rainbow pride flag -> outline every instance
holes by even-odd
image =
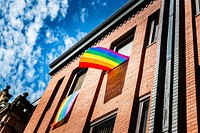
[[[85,52],[80,59],[79,66],[79,68],[93,68],[100,69],[106,71],[110,71],[112,69],[116,67],[127,60],[129,57],[116,52],[102,47],[94,47],[85,51]]]
[[[78,95],[79,91],[79,90],[75,92],[69,96],[65,99],[63,101],[58,111],[54,121],[54,122],[50,125],[53,126],[55,125],[66,117],[70,111]]]

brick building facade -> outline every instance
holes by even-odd
[[[182,133],[187,132],[200,132],[200,90],[200,51],[200,0],[134,0],[129,2],[70,49],[63,54],[50,65],[51,71],[49,73],[52,77],[42,97],[25,130],[26,133],[39,132],[39,133],[48,132],[87,133],[110,132],[121,133],[134,132],[138,133],[153,132],[157,133],[164,132],[178,132]],[[129,60],[119,66],[111,71],[107,72],[91,68],[87,69],[78,69],[80,55],[87,49],[94,46],[99,46],[111,49],[130,56]],[[53,122],[63,99],[76,89],[80,89],[79,94],[69,115],[63,124],[53,128],[50,126]]]
[[[14,99],[11,103],[8,103],[8,102],[12,96],[9,92],[10,86],[8,86],[0,92],[0,133],[22,133],[24,130],[35,108],[27,99],[28,94],[26,91],[23,95],[20,95]]]

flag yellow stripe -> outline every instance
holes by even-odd
[[[94,64],[98,64],[104,66],[105,66],[112,69],[112,68],[116,67],[106,62],[99,60],[91,58],[82,57],[80,62],[92,62]]]
[[[119,65],[119,64],[113,61],[100,56],[91,54],[89,53],[84,53],[82,57],[89,58],[89,59],[93,59],[101,61],[111,65],[115,67]]]

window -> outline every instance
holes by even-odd
[[[123,35],[117,39],[113,42],[110,48],[111,49],[117,52],[127,56],[130,56],[132,49],[132,48],[134,37],[136,27],[133,28],[128,31]]]
[[[149,41],[149,45],[152,43],[156,42],[157,38],[158,28],[158,18],[157,17],[151,21],[150,24],[150,28]]]
[[[57,83],[55,87],[49,100],[48,101],[46,108],[48,110],[49,110],[54,99],[55,98],[58,91],[64,79],[64,77],[60,79]]]
[[[157,11],[150,16],[149,15],[147,26],[145,41],[145,45],[146,43],[148,47],[149,46],[153,43],[156,42],[158,33],[158,26],[159,10]]]
[[[114,128],[115,118],[116,120],[116,115],[115,115],[113,116],[112,116],[108,118],[104,118],[104,119],[97,122],[91,125],[90,133],[112,133]]]
[[[130,56],[132,48],[133,39],[133,35],[130,36],[124,39],[120,42],[114,47],[114,51],[115,51],[124,55],[129,56]]]
[[[50,108],[54,100],[55,96],[56,96],[59,89],[64,79],[64,77],[60,79],[57,83],[54,89],[50,98],[46,100],[48,100],[48,101],[44,111],[43,112],[40,118],[34,131],[35,132],[37,132],[39,128],[41,125],[42,121],[44,118],[46,114],[46,113]]]
[[[196,14],[199,14],[200,12],[200,0],[195,0],[196,10]]]
[[[87,71],[87,69],[75,69],[72,74],[69,81],[68,82],[67,86],[65,87],[68,88],[69,86],[69,89],[66,89],[63,93],[60,99],[61,99],[58,104],[53,115],[51,119],[51,124],[53,123],[55,119],[59,109],[61,105],[63,100],[73,93],[77,91],[81,88],[83,82]],[[65,123],[67,123],[71,113],[73,109],[73,105],[75,104],[72,104],[72,106],[67,116],[61,120],[56,124],[54,126],[52,129],[54,129],[64,124]],[[49,132],[51,128],[51,126],[49,126],[47,130],[47,132]]]
[[[128,61],[124,61],[126,62],[122,63],[115,68],[111,71],[108,74],[108,76],[106,86],[106,90],[104,99],[104,103],[105,103],[114,98],[122,93],[123,85],[124,87],[126,73],[128,64]],[[135,27],[131,29],[123,35],[117,39],[113,42],[110,48],[111,49],[121,54],[128,56],[130,56],[132,49],[132,48],[134,37],[136,27]]]
[[[75,70],[75,73],[72,80],[69,91],[68,92],[68,96],[73,93],[80,89],[84,80],[87,70],[88,69],[77,69],[79,70]]]
[[[148,115],[149,103],[149,98],[147,98],[141,101],[140,102],[138,116],[137,120],[136,133],[146,133],[146,127]]]

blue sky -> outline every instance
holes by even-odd
[[[11,86],[10,92],[13,96],[13,98],[25,92],[29,93],[28,99],[32,102],[42,95],[50,79],[49,72],[49,64],[91,31],[126,3],[129,1],[127,0],[47,0],[1,0],[0,3],[0,90],[4,89],[7,85]]]

